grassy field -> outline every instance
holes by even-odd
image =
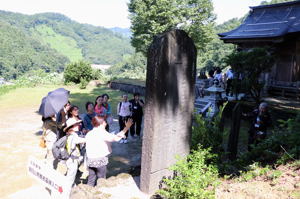
[[[42,98],[47,95],[47,93],[55,89],[62,87],[70,91],[70,102],[75,105],[77,105],[80,109],[80,113],[85,113],[85,103],[88,101],[94,102],[97,96],[107,93],[110,97],[110,102],[112,109],[112,113],[115,114],[116,110],[117,103],[121,100],[121,96],[122,92],[121,92],[104,87],[88,87],[84,90],[80,89],[76,86],[41,86],[43,87],[23,88],[18,88],[0,96],[0,108],[1,112],[5,112],[17,108],[27,107],[29,108],[36,107],[36,110],[38,110]]]

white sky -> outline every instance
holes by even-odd
[[[63,14],[76,21],[83,23],[88,23],[93,25],[107,27],[107,28],[114,27],[119,27],[126,28],[130,26],[130,22],[128,18],[127,2],[130,0],[0,0],[0,10],[3,10],[15,12],[19,12],[25,14],[32,14],[46,12],[55,12]],[[215,12],[218,16],[216,21],[218,24],[235,17],[241,17],[249,11],[249,6],[259,5],[262,0],[212,0],[215,8]]]

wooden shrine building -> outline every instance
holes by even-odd
[[[300,1],[294,1],[290,2],[250,7],[250,11],[248,16],[240,26],[235,29],[228,32],[218,34],[225,43],[232,43],[238,45],[238,49],[245,50],[257,47],[270,47],[274,55],[276,61],[270,73],[264,75],[265,80],[266,80],[269,93],[283,95],[289,97],[300,97]]]

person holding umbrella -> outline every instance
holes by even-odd
[[[63,88],[60,88],[53,91],[49,92],[47,96],[43,98],[38,112],[42,115],[43,127],[43,135],[45,142],[47,150],[46,156],[45,157],[51,165],[55,168],[57,167],[58,160],[55,160],[51,152],[53,144],[56,142],[57,138],[57,126],[56,119],[55,115],[61,110],[68,101],[69,95],[69,91]]]
[[[45,118],[58,114],[59,112],[68,102],[69,95],[70,91],[63,89],[65,88],[60,88],[53,91],[49,92],[47,96],[43,98],[38,112]]]
[[[45,157],[46,161],[52,168],[56,169],[58,164],[58,160],[53,157],[52,150],[53,144],[56,142],[57,138],[57,127],[55,115],[51,116],[46,118],[42,117],[43,125],[43,137],[45,141],[46,149],[46,153]]]

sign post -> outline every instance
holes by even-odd
[[[43,185],[51,190],[51,195],[55,198],[63,199],[67,199],[69,198],[70,190],[70,186],[66,177],[60,173],[49,166],[49,165],[42,161],[37,159],[37,158],[31,156],[29,159],[27,169],[29,174],[37,180],[43,184]]]

